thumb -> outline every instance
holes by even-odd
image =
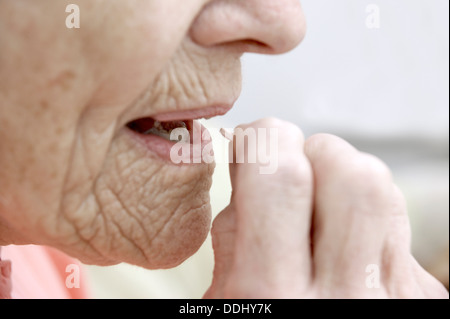
[[[214,268],[213,281],[211,286],[205,294],[204,298],[224,298],[224,292],[230,270],[233,262],[235,229],[235,214],[231,203],[230,205],[223,210],[215,219],[211,231],[212,241],[214,252],[215,263]]]

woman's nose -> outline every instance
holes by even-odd
[[[190,34],[193,40],[198,44],[204,46],[214,46],[227,44],[232,45],[242,45],[245,51],[274,54],[284,53],[296,47],[304,37],[307,28],[299,0],[213,0],[206,5],[193,23]]]

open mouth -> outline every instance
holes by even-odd
[[[129,136],[136,141],[146,149],[164,159],[171,161],[178,164],[181,157],[183,163],[200,163],[203,161],[209,163],[209,159],[213,158],[212,141],[211,136],[206,127],[202,125],[200,119],[207,119],[224,114],[231,109],[231,105],[220,105],[203,108],[187,110],[176,112],[157,114],[132,120],[126,126]]]
[[[146,149],[150,150],[154,153],[177,164],[181,162],[186,163],[198,163],[202,162],[198,158],[202,158],[204,149],[208,143],[211,143],[211,138],[205,127],[198,120],[183,120],[161,121],[149,117],[135,120],[127,124],[127,128],[135,138],[145,145]]]
[[[193,120],[175,121],[159,121],[152,118],[143,118],[141,119],[135,120],[127,124],[128,128],[136,133],[144,135],[150,135],[157,136],[171,142],[178,142],[182,141],[180,134],[172,134],[174,130],[179,129],[183,129],[189,136],[189,140],[192,144],[192,133],[194,124]]]

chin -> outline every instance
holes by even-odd
[[[193,209],[181,216],[174,216],[174,221],[163,229],[159,235],[159,238],[152,243],[151,251],[153,252],[148,259],[148,263],[144,267],[150,269],[166,269],[176,267],[195,254],[202,245],[207,237],[210,229],[211,221],[211,207],[209,202],[199,208]]]

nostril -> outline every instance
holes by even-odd
[[[271,54],[274,50],[268,45],[262,42],[256,40],[250,39],[245,39],[241,40],[236,40],[232,41],[224,42],[218,45],[224,46],[228,46],[227,47],[236,49],[238,51],[242,52]]]
[[[242,46],[244,46],[245,52],[252,52],[265,53],[269,53],[274,50],[268,45],[262,42],[256,40],[250,39],[247,39],[239,41]]]
[[[240,48],[245,52],[269,54],[279,54],[287,52],[296,47],[304,37],[306,24],[299,0],[249,0],[243,1],[237,0],[227,1],[218,0],[209,2],[202,10],[193,23],[188,34],[193,42],[201,46],[210,47],[227,45],[233,48]]]

